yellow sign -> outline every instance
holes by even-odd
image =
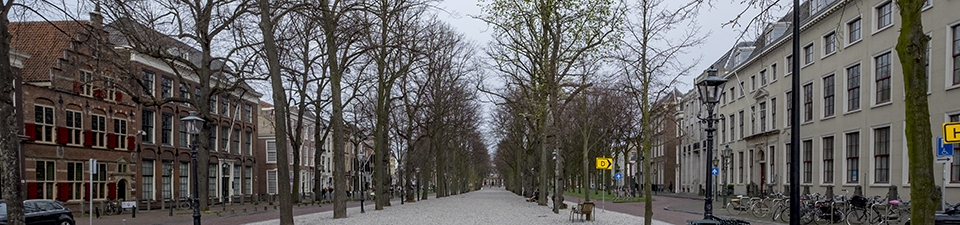
[[[612,164],[612,158],[608,158],[598,157],[596,159],[596,168],[599,169],[612,170],[613,165]]]
[[[947,143],[951,143],[955,144],[960,143],[960,122],[949,122],[943,124],[943,130],[944,142]]]

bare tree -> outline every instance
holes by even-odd
[[[3,160],[2,167],[2,187],[2,197],[7,203],[6,212],[8,224],[20,225],[25,224],[22,192],[20,154],[20,127],[16,114],[14,94],[15,90],[12,66],[10,62],[11,44],[12,36],[8,30],[10,9],[15,5],[14,0],[5,0],[0,7],[0,74],[4,74],[0,79],[0,118],[4,118],[0,122],[0,159]]]

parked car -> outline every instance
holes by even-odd
[[[24,211],[26,224],[31,225],[74,225],[75,223],[74,218],[70,210],[57,201],[44,199],[37,199],[33,200],[28,200],[24,201]],[[7,225],[7,205],[5,201],[0,200],[0,225]]]

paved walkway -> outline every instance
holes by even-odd
[[[319,224],[572,224],[581,222],[571,222],[568,218],[570,210],[561,210],[559,214],[554,214],[548,206],[539,206],[533,203],[525,202],[522,197],[500,188],[486,188],[479,191],[442,198],[432,198],[428,200],[415,203],[408,203],[402,206],[396,205],[379,211],[369,210],[363,214],[359,214],[359,208],[348,208],[348,218],[334,220],[330,211],[298,216],[294,218],[296,224],[300,225]],[[596,220],[589,224],[642,224],[644,218],[608,210],[604,213],[598,207],[595,211]],[[277,224],[279,220],[270,220],[251,224],[260,225],[272,225]],[[655,225],[670,224],[659,220],[654,220]]]
[[[682,204],[667,206],[664,209],[669,211],[680,212],[698,215],[703,215],[704,209],[704,198],[705,197],[691,194],[664,194],[664,196],[669,196],[679,198],[694,199],[699,200],[694,203]],[[723,206],[723,201],[722,198],[716,200],[713,204],[713,212],[716,216],[737,218],[748,221],[753,225],[778,224],[784,224],[777,221],[772,221],[772,214],[764,218],[757,218],[746,212],[736,216],[731,215]]]

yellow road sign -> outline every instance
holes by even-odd
[[[948,122],[943,124],[943,130],[944,142],[947,143],[954,143],[952,144],[960,143],[960,122]]]
[[[612,164],[612,158],[597,157],[596,160],[596,168],[599,169],[612,170],[613,165]]]

